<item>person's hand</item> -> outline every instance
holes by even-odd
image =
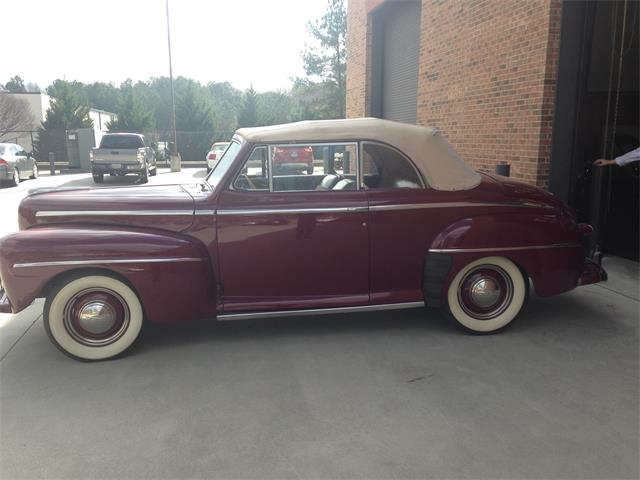
[[[615,160],[599,159],[598,159],[593,162],[594,165],[602,167],[603,166],[607,166],[615,164]]]

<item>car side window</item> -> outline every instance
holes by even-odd
[[[240,171],[237,175],[232,185],[234,190],[253,191],[269,191],[269,182],[268,167],[269,169],[268,154],[269,150],[267,146],[256,146],[253,150]]]
[[[273,145],[270,150],[270,159],[273,173],[272,186],[274,192],[301,191],[356,190],[358,185],[357,152],[357,145],[353,143],[322,143],[324,144],[301,145]]]
[[[423,183],[418,174],[415,168],[407,158],[399,152],[394,149],[382,144],[367,142],[363,142],[362,147],[362,177],[364,187],[370,189],[383,188],[387,189],[392,188],[417,189],[423,188]]]

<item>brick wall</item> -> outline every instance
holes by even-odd
[[[435,126],[446,136],[465,160],[477,169],[494,170],[495,165],[503,161],[511,163],[511,176],[544,187],[548,185],[550,151],[560,33],[561,0],[422,0],[420,71],[419,76],[417,119],[420,124]],[[348,6],[348,48],[353,50],[347,54],[347,116],[361,116],[368,111],[369,100],[367,50],[367,21],[365,0],[350,0]]]

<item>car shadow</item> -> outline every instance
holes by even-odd
[[[415,308],[417,309],[357,313],[259,319],[224,321],[218,321],[211,319],[200,320],[183,324],[160,325],[148,324],[144,329],[142,341],[137,343],[137,350],[141,351],[187,344],[197,344],[214,340],[225,342],[249,341],[272,337],[290,337],[311,335],[349,335],[362,331],[385,333],[419,330],[430,330],[443,333],[457,331],[443,320],[436,309]]]
[[[201,320],[183,324],[161,325],[148,325],[135,349],[140,352],[184,345],[196,345],[209,342],[251,342],[268,338],[287,338],[312,335],[339,335],[350,336],[358,332],[392,335],[408,332],[420,336],[456,337],[460,335],[479,339],[500,338],[507,335],[510,340],[537,337],[567,338],[621,335],[638,335],[637,325],[620,321],[610,303],[594,304],[583,297],[570,293],[551,298],[532,297],[512,326],[497,335],[478,335],[464,331],[442,315],[438,309],[431,308],[342,314],[229,321]]]

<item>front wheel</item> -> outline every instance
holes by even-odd
[[[516,317],[524,305],[528,292],[528,284],[520,270],[514,263],[504,257],[486,257],[470,263],[458,272],[449,286],[446,293],[446,302],[442,302],[445,314],[454,320],[463,328],[474,333],[494,333],[508,326]]]
[[[102,275],[85,275],[59,284],[48,296],[44,308],[44,324],[47,334],[56,347],[71,357],[84,360],[103,360],[120,354],[132,345],[141,331],[144,316],[142,306],[135,292],[123,282],[110,276]]]
[[[32,174],[30,177],[30,179],[37,179],[38,177],[38,168],[36,163],[35,160],[33,166],[32,170]]]

